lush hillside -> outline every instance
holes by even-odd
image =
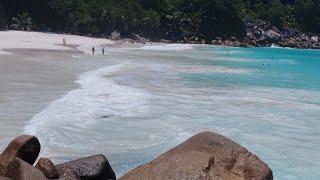
[[[99,36],[109,36],[110,32],[115,30],[121,32],[122,35],[128,35],[132,33],[136,33],[151,38],[181,39],[186,36],[187,37],[196,36],[205,39],[209,41],[218,36],[229,38],[230,36],[241,37],[245,34],[245,30],[242,20],[247,18],[268,21],[279,28],[288,27],[297,28],[304,31],[320,33],[320,9],[318,0],[27,0],[0,0],[0,26],[5,27],[6,23],[10,28],[23,29],[32,28],[38,30],[44,30],[50,28],[52,31]]]

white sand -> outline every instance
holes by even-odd
[[[63,38],[65,38],[67,44],[76,45],[80,45],[76,48],[85,53],[90,54],[92,53],[91,49],[94,45],[96,52],[100,52],[102,47],[99,45],[106,44],[114,44],[111,40],[106,39],[94,38],[85,37],[81,36],[67,35],[48,33],[31,32],[15,31],[0,31],[0,54],[11,54],[2,50],[3,49],[19,48],[36,49],[59,50],[71,50],[71,48],[66,47],[62,46],[63,42]]]

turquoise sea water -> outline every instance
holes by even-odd
[[[72,63],[77,67],[90,67],[83,72],[75,82],[79,86],[51,102],[26,122],[24,129],[25,133],[38,135],[43,147],[41,155],[51,158],[56,163],[89,155],[101,153],[107,156],[119,177],[131,169],[149,161],[195,134],[207,130],[219,133],[228,137],[245,147],[269,165],[273,171],[275,179],[283,180],[306,179],[315,180],[320,179],[320,51],[273,48],[238,48],[207,46],[163,45],[134,49],[106,49],[106,56],[77,55],[68,67],[68,73],[72,73]]]
[[[250,74],[238,75],[236,76],[232,74],[224,74],[212,72],[195,74],[186,74],[185,77],[197,81],[201,81],[208,84],[223,85],[252,86],[261,87],[286,88],[310,90],[320,90],[320,83],[319,79],[320,75],[320,61],[319,59],[320,51],[312,50],[303,50],[274,48],[250,48],[246,49],[242,48],[200,48],[199,51],[218,53],[220,55],[211,54],[215,57],[234,59],[240,59],[240,61],[220,61],[204,60],[200,63],[207,66],[221,66],[233,68],[240,68],[254,71],[254,75]]]
[[[193,85],[202,86],[212,86],[212,88],[224,88],[228,89],[245,91],[247,92],[231,94],[231,96],[236,96],[233,103],[225,106],[225,108],[241,108],[242,113],[237,117],[237,114],[221,120],[218,124],[225,128],[235,128],[243,132],[232,134],[235,140],[252,151],[257,153],[267,162],[274,172],[275,179],[319,179],[320,162],[318,161],[320,153],[320,108],[320,51],[314,50],[305,50],[274,48],[224,48],[219,47],[213,48],[210,47],[198,49],[206,53],[210,52],[218,60],[203,59],[200,63],[206,66],[220,66],[238,69],[239,68],[247,70],[251,73],[238,74],[209,72],[201,73],[183,73],[180,75],[183,80]],[[245,105],[238,101],[244,94],[250,103]],[[259,141],[256,145],[252,139]],[[248,141],[253,143],[243,143]]]

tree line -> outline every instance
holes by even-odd
[[[83,35],[102,36],[108,37],[112,31],[117,31],[125,36],[135,33],[153,39],[158,39],[162,38],[175,40],[194,36],[208,40],[214,39],[216,36],[227,38],[234,36],[240,38],[245,34],[245,28],[243,23],[243,19],[248,18],[255,20],[261,20],[269,22],[281,29],[287,27],[299,29],[303,31],[318,33],[320,32],[320,0],[27,0],[0,0],[0,29],[6,27],[13,29],[25,29],[46,30]]]

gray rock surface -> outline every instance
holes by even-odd
[[[160,42],[167,43],[173,43],[173,41],[165,39],[161,39]]]
[[[73,170],[79,175],[81,179],[89,180],[102,179],[110,179],[115,180],[116,178],[115,174],[105,156],[101,155],[94,155],[96,156],[92,156],[76,160],[61,164],[57,165],[56,166],[60,175],[66,167],[70,167]]]
[[[312,42],[317,43],[319,41],[318,36],[312,36],[311,38]]]
[[[318,44],[318,38],[315,34],[309,33],[304,33],[294,29],[287,28],[283,28],[280,30],[276,27],[268,23],[259,21],[254,22],[249,20],[245,21],[245,26],[247,30],[246,36],[243,38],[248,40],[245,40],[241,43],[247,46],[251,46],[266,47],[270,46],[272,44],[283,47],[302,48],[312,48],[316,49],[320,48]]]
[[[80,176],[77,173],[77,172],[70,167],[69,166],[65,166],[63,167],[59,170],[60,174],[60,179],[58,180],[81,180]]]
[[[275,26],[272,26],[272,29],[270,29],[277,33],[278,33],[282,32]]]
[[[265,35],[266,35],[268,41],[271,42],[277,42],[281,36],[280,34],[275,32],[276,31],[271,30],[267,30],[269,31],[266,31]]]
[[[119,32],[115,31],[113,31],[110,36],[110,39],[113,40],[120,40],[121,36]]]
[[[144,43],[148,42],[148,39],[144,37],[141,37],[140,35],[133,33],[131,37],[131,38],[135,40],[139,43],[146,44]]]

